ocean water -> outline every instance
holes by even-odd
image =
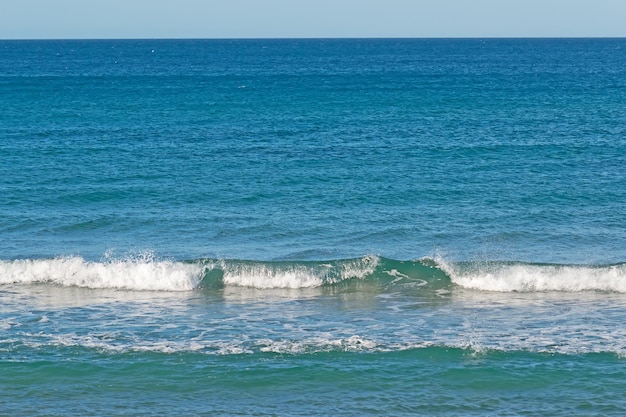
[[[626,409],[626,39],[368,39],[326,40],[176,40],[0,41],[0,416],[280,415],[581,415],[625,415]]]

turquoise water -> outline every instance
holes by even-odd
[[[626,41],[619,39],[361,40],[248,40],[0,41],[0,415],[621,415],[625,414],[626,294]]]

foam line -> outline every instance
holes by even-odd
[[[552,291],[572,292],[589,291],[600,291],[626,293],[626,264],[602,266],[574,265],[550,265],[515,263],[490,263],[459,266],[438,260],[439,266],[449,274],[453,283],[462,287],[479,290],[499,292],[529,292]]]
[[[42,283],[51,283],[63,286],[74,286],[86,288],[169,291],[188,291],[197,287],[203,276],[204,269],[203,265],[168,261],[157,261],[145,258],[125,260],[116,260],[105,262],[89,262],[77,256],[49,259],[0,261],[0,284],[19,283],[27,284]]]

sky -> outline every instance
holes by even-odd
[[[78,39],[101,38],[317,38],[354,37],[626,37],[626,0],[0,0],[0,39]]]

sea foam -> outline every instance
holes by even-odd
[[[204,274],[204,265],[167,261],[158,261],[150,258],[142,257],[136,259],[112,260],[104,262],[89,262],[78,256],[71,256],[49,259],[0,261],[0,284],[21,283],[25,284],[44,283],[50,283],[65,286],[74,286],[87,288],[110,289],[170,291],[188,291],[197,287]]]
[[[464,288],[498,292],[530,292],[553,291],[571,292],[592,291],[600,291],[626,293],[626,264],[621,264],[602,266],[576,265],[556,265],[513,263],[500,263],[494,262],[470,264],[453,264],[439,259],[436,264],[449,275],[453,283]]]
[[[361,258],[330,263],[307,264],[289,263],[226,262],[222,262],[218,267],[224,271],[223,284],[228,285],[250,287],[260,289],[270,289],[274,288],[287,289],[313,288],[336,283],[353,278],[362,279],[374,272],[380,261],[380,257],[368,255]]]
[[[200,287],[207,274],[217,271],[221,277],[221,284],[229,286],[237,286],[261,289],[290,289],[313,288],[336,283],[353,278],[362,279],[373,273],[379,262],[379,258],[375,256],[367,256],[360,258],[329,263],[292,263],[213,260],[201,260],[190,262],[180,262],[164,260],[156,260],[151,256],[140,256],[123,259],[112,259],[105,256],[106,261],[98,262],[88,261],[78,256],[69,256],[50,259],[0,261],[0,284],[30,284],[41,283],[99,289],[117,289],[147,291],[189,291]]]

